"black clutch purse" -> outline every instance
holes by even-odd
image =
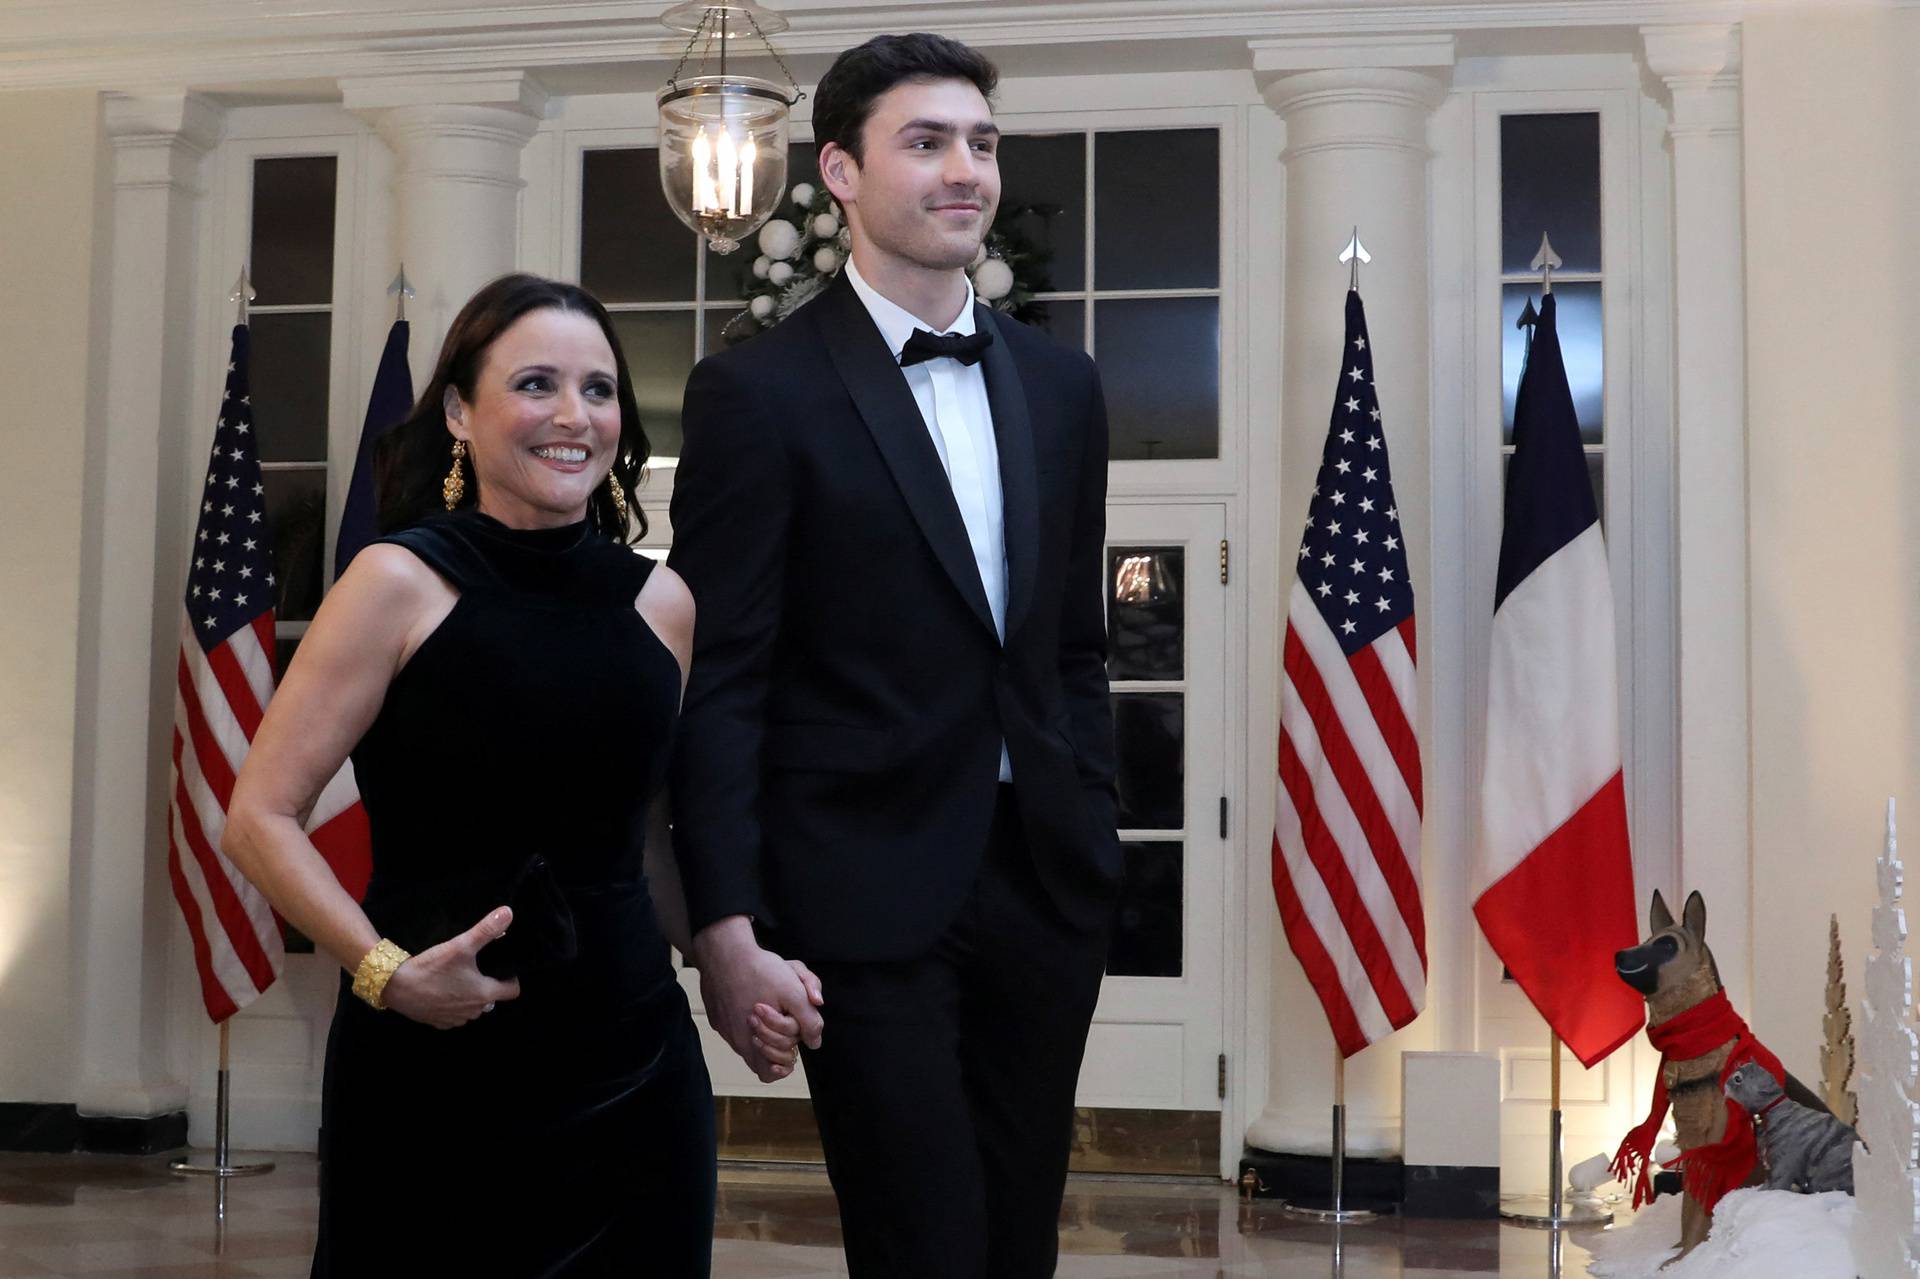
[[[545,856],[534,854],[507,884],[504,901],[514,914],[506,934],[482,949],[476,958],[480,972],[502,981],[544,971],[573,960],[578,955],[578,936],[572,912]],[[482,912],[501,903],[497,900],[479,908]]]

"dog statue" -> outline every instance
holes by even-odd
[[[1760,1143],[1767,1171],[1766,1188],[1813,1194],[1836,1190],[1853,1193],[1852,1151],[1858,1134],[1834,1115],[1805,1107],[1788,1097],[1781,1082],[1756,1061],[1736,1068],[1725,1085],[1726,1096],[1737,1102],[1758,1121]]]
[[[1654,892],[1649,913],[1650,934],[1641,945],[1616,953],[1616,973],[1648,1001],[1648,1039],[1663,1054],[1649,1117],[1627,1135],[1613,1161],[1614,1174],[1634,1186],[1633,1207],[1652,1200],[1650,1154],[1670,1105],[1674,1115],[1684,1191],[1681,1257],[1707,1238],[1713,1208],[1727,1191],[1762,1181],[1754,1119],[1745,1107],[1724,1093],[1730,1075],[1752,1062],[1785,1083],[1785,1093],[1801,1105],[1824,1111],[1824,1104],[1784,1070],[1776,1056],[1757,1041],[1727,999],[1711,953],[1705,942],[1706,906],[1698,891],[1689,895],[1677,924],[1659,893]]]

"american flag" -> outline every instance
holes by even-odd
[[[266,520],[265,487],[256,451],[247,375],[249,329],[235,326],[223,400],[203,490],[185,596],[172,744],[172,796],[169,826],[169,875],[187,924],[207,1012],[218,1024],[249,1004],[275,981],[284,955],[280,931],[270,905],[219,851],[234,781],[274,687],[274,574]]]
[[[1348,291],[1342,372],[1289,597],[1281,695],[1278,810],[1272,854],[1274,889],[1289,942],[1321,1000],[1342,1056],[1349,1056],[1412,1021],[1424,1006],[1427,961],[1419,869],[1422,781],[1417,735],[1414,598],[1391,476],[1362,301],[1357,291]]]
[[[275,685],[275,578],[248,383],[248,328],[235,326],[223,400],[203,489],[185,593],[175,704],[168,866],[174,893],[185,917],[208,1014],[218,1024],[248,1005],[276,979],[285,954],[279,924],[269,904],[219,851],[234,783]],[[310,836],[351,892],[363,892],[366,824],[349,765],[322,792],[307,823]]]

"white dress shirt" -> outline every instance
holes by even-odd
[[[938,357],[901,369],[916,402],[949,481],[967,533],[997,633],[1005,641],[1007,586],[1003,498],[996,439],[982,364],[966,365],[950,357]],[[849,282],[873,319],[896,362],[913,331],[931,326],[877,292],[864,280],[850,257],[845,268]],[[937,334],[972,335],[976,330],[973,289],[969,280],[966,299],[956,318]],[[1011,781],[1010,761],[1002,744],[999,780]]]

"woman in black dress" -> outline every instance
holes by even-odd
[[[649,803],[663,776],[691,644],[695,605],[678,576],[626,546],[640,520],[633,492],[648,454],[626,363],[604,307],[577,287],[519,274],[489,284],[457,316],[422,401],[383,443],[381,512],[390,534],[358,555],[321,607],[261,725],[235,788],[223,849],[283,914],[344,968],[324,1079],[316,1275],[705,1276],[709,1270],[714,1194],[714,1132],[709,1077],[641,865]],[[374,871],[362,908],[339,886],[301,829],[316,797],[350,753],[372,830]],[[792,1070],[795,1025],[763,1007],[760,1074],[775,1079]]]

